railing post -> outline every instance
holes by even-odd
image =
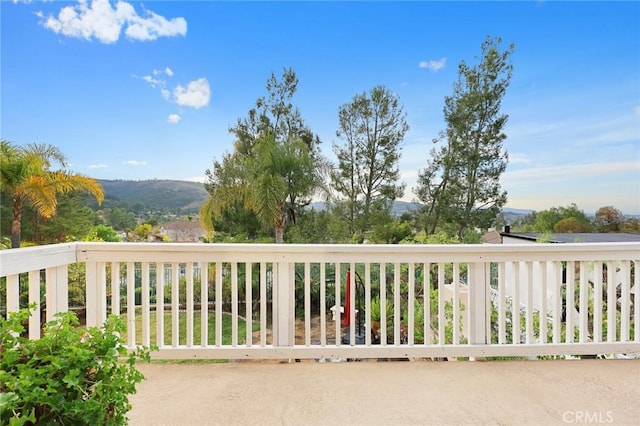
[[[46,320],[50,321],[54,319],[56,313],[68,311],[68,265],[46,268]]]
[[[86,327],[101,326],[106,319],[106,298],[105,267],[104,263],[92,262],[86,262]]]
[[[468,264],[469,284],[469,343],[473,345],[486,345],[488,342],[489,331],[487,327],[487,296],[489,283],[490,281],[487,277],[487,270],[488,264],[479,262]]]
[[[7,312],[15,312],[19,311],[19,297],[20,293],[19,276],[18,274],[8,275],[6,282],[6,291]]]
[[[273,333],[274,346],[291,347],[294,345],[294,331],[293,327],[294,305],[294,286],[292,280],[294,276],[291,270],[293,266],[286,262],[282,261],[274,264],[277,269],[275,274],[276,280],[276,284],[274,287],[274,298],[275,302],[274,311],[275,325]]]

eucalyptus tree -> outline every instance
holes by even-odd
[[[291,97],[296,93],[298,80],[293,70],[285,69],[279,81],[273,73],[267,81],[267,96],[258,98],[255,107],[250,110],[247,117],[240,119],[230,130],[236,137],[233,152],[225,154],[220,161],[215,160],[213,168],[206,171],[207,181],[205,186],[211,195],[202,207],[200,216],[203,224],[208,230],[213,231],[213,221],[229,211],[241,208],[252,212],[262,225],[274,229],[276,242],[283,243],[285,224],[296,221],[296,211],[309,203],[313,194],[322,184],[322,169],[324,162],[317,150],[318,138],[313,135],[302,119],[298,110],[291,102]]]
[[[423,211],[426,231],[432,235],[440,226],[451,226],[459,238],[463,241],[468,229],[487,228],[492,223],[507,200],[507,193],[501,189],[499,180],[507,165],[508,156],[503,144],[507,137],[503,130],[509,116],[501,111],[502,102],[511,79],[513,67],[510,59],[514,49],[513,43],[505,50],[500,49],[501,39],[488,37],[481,46],[482,53],[479,64],[471,66],[462,61],[458,68],[458,79],[453,86],[453,95],[445,97],[444,116],[447,129],[433,142],[442,144],[433,149],[425,169],[420,172],[415,192],[419,200],[425,204]]]
[[[59,195],[76,191],[85,191],[94,196],[100,204],[104,198],[103,189],[97,181],[84,175],[72,173],[64,169],[67,165],[66,158],[57,147],[46,144],[28,144],[24,146],[17,146],[3,139],[0,143],[0,189],[4,195],[10,197],[12,208],[11,242],[12,248],[20,247],[22,215],[26,206],[32,207],[42,218],[49,218],[56,214]],[[60,169],[52,169],[57,165]]]
[[[370,230],[372,218],[377,212],[383,213],[388,211],[392,202],[403,195],[404,185],[399,183],[400,176],[398,163],[401,155],[401,142],[409,129],[403,109],[397,96],[383,86],[376,86],[368,93],[356,94],[350,102],[341,106],[339,110],[339,129],[336,133],[343,143],[333,145],[333,150],[337,158],[337,167],[331,172],[331,183],[338,203],[344,206],[351,236],[362,243],[366,231]]]

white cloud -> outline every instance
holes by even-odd
[[[186,87],[179,85],[174,89],[173,93],[176,103],[181,106],[189,106],[198,109],[207,105],[208,105],[210,98],[210,88],[208,80],[205,78],[202,78],[189,82]]]
[[[90,167],[88,168],[92,169],[96,169],[107,168],[108,166],[104,164],[93,164],[88,166]]]
[[[181,116],[177,114],[170,114],[167,119],[167,122],[171,124],[176,124],[181,120]]]
[[[429,69],[435,72],[445,67],[446,63],[446,57],[444,57],[438,60],[421,61],[419,64],[419,67],[425,69],[423,68]]]
[[[639,106],[637,106],[634,108],[634,112],[638,115],[640,115],[640,104]]]
[[[163,80],[154,78],[148,75],[146,76],[140,77],[140,78],[148,83],[154,88],[158,86],[163,87],[167,84]],[[155,70],[154,73],[155,75]]]
[[[175,18],[169,20],[151,11],[145,9],[143,16],[139,16],[131,4],[124,1],[118,1],[113,8],[109,0],[92,0],[89,4],[88,0],[79,0],[77,5],[63,7],[56,17],[50,15],[40,24],[54,32],[65,36],[90,40],[94,38],[103,43],[109,44],[117,42],[123,29],[125,36],[132,40],[141,41],[155,40],[160,37],[185,36],[187,31],[187,24],[185,19],[181,17]]]
[[[130,160],[126,160],[128,161],[124,161],[124,164],[134,166],[144,166],[148,163],[146,161]]]
[[[529,164],[531,161],[529,157],[525,154],[521,153],[509,153],[508,155],[510,164]]]
[[[159,88],[162,96],[165,100],[173,102],[181,106],[192,107],[198,109],[208,105],[210,100],[210,86],[207,78],[201,78],[187,83],[186,87],[179,84],[174,88],[172,93],[167,87],[167,81],[159,77],[164,74],[170,77],[174,75],[173,69],[167,67],[163,70],[154,69],[152,72],[153,75],[147,75],[140,77],[136,77],[146,82],[153,88]]]

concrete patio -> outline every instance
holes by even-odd
[[[148,378],[138,386],[138,393],[130,397],[133,407],[129,414],[132,425],[471,425],[486,424],[517,425],[521,424],[544,425],[599,423],[621,425],[640,425],[640,360],[572,360],[564,361],[439,362],[426,361],[406,362],[290,363],[233,362],[224,364],[142,364],[138,367]]]

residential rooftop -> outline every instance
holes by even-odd
[[[640,242],[640,234],[616,233],[554,233],[550,234],[534,233],[523,233],[501,232],[501,237],[506,237],[525,240],[534,242],[543,237],[546,242],[553,243],[609,243],[632,242]]]

